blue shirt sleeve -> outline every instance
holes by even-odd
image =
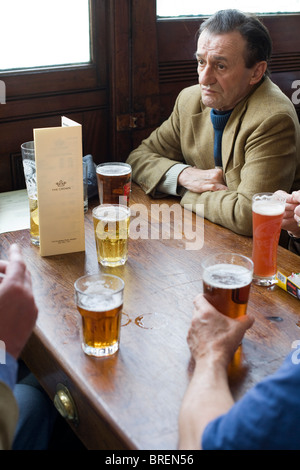
[[[15,358],[8,353],[6,351],[6,359],[5,364],[0,363],[0,381],[5,383],[13,390],[16,383],[17,377],[18,368],[18,364]]]
[[[299,428],[300,418],[300,361],[296,360],[292,352],[286,359],[278,371],[263,380],[246,393],[242,399],[235,403],[233,407],[225,414],[213,420],[206,426],[202,438],[202,449],[208,450],[300,450],[300,432]]]

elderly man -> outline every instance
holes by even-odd
[[[292,103],[267,76],[267,66],[271,53],[271,42],[268,32],[258,19],[235,10],[223,10],[215,14],[201,25],[196,54],[198,65],[199,84],[183,90],[178,97],[172,115],[130,154],[127,161],[133,167],[133,179],[151,196],[156,197],[166,194],[181,196],[181,205],[192,204],[193,210],[210,220],[240,234],[252,235],[251,199],[256,192],[283,190],[289,192],[300,188],[300,132],[298,119]]]

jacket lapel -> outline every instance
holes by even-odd
[[[242,118],[246,110],[246,104],[244,100],[236,106],[231,115],[224,130],[222,138],[222,159],[224,172],[226,172],[229,161],[233,158],[234,146],[235,141],[241,125]]]

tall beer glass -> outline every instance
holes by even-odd
[[[254,271],[253,282],[258,285],[265,286],[269,286],[275,283],[275,277],[277,269],[277,249],[281,230],[281,226],[285,207],[285,198],[272,193],[258,193],[253,196],[252,203],[253,231],[253,246],[252,259],[254,263]]]
[[[203,291],[207,300],[218,310],[222,313],[232,318],[236,318],[246,314],[253,271],[253,262],[245,256],[233,253],[223,253],[209,256],[201,263],[203,271]]]
[[[82,318],[82,347],[84,352],[88,355],[99,357],[107,356],[113,354],[119,349],[120,337],[120,329],[123,303],[124,281],[118,277],[110,274],[101,274],[87,275],[80,278],[74,283],[75,292],[75,300],[77,308]]]
[[[30,217],[30,237],[32,244],[36,245],[40,245],[39,232],[39,219],[38,208],[37,187],[36,174],[35,155],[34,140],[21,144],[22,159],[25,179],[28,197],[29,201]]]
[[[130,215],[130,210],[127,206],[103,204],[96,207],[92,211],[94,227],[94,231],[97,253],[98,261],[101,265],[113,267],[125,264],[128,257],[128,244]]]
[[[100,204],[116,204],[129,205],[129,200],[131,188],[131,176],[132,172],[131,167],[129,164],[121,162],[107,162],[98,165],[96,169],[98,188],[99,198]]]

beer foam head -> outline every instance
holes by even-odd
[[[253,212],[254,212],[261,215],[272,216],[283,214],[285,207],[285,205],[279,202],[273,201],[275,202],[269,202],[261,200],[262,201],[254,201],[252,206]]]
[[[206,267],[203,274],[203,281],[211,286],[226,289],[230,289],[239,288],[247,285],[251,283],[252,279],[252,273],[250,270],[243,266],[231,264],[216,264],[211,266]]]
[[[130,213],[128,208],[125,206],[120,205],[112,206],[114,205],[109,206],[101,205],[103,206],[98,206],[94,211],[94,215],[100,220],[107,222],[114,222],[117,220],[124,220],[128,218]]]
[[[87,310],[96,311],[104,311],[112,309],[119,307],[122,303],[122,294],[120,291],[116,291],[110,288],[106,285],[104,281],[99,280],[95,282],[86,282],[86,288],[83,295],[80,296],[80,306]]]
[[[111,176],[115,176],[126,175],[130,173],[131,172],[131,168],[127,165],[111,164],[106,164],[108,165],[98,166],[97,169],[97,173],[102,175]]]

